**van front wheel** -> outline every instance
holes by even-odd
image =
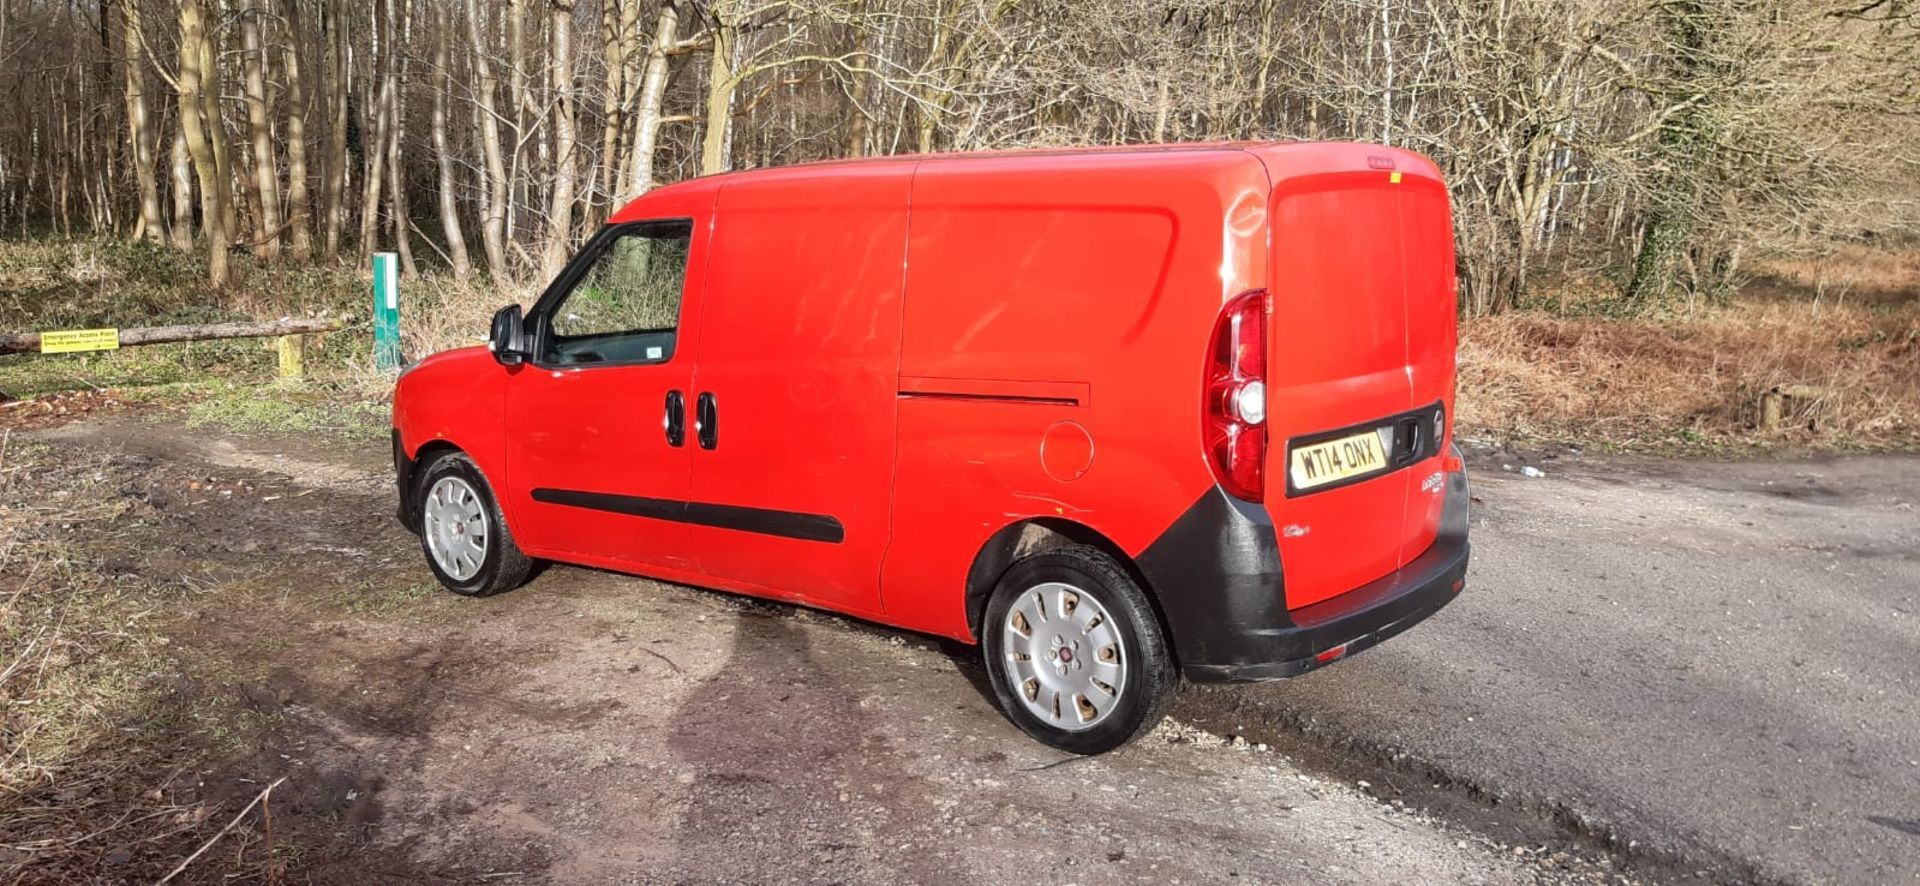
[[[532,561],[522,553],[510,535],[487,481],[467,455],[455,452],[436,458],[421,473],[416,498],[420,512],[420,540],[429,565],[442,586],[464,596],[487,596],[523,585],[532,570]]]
[[[1153,609],[1142,590],[1111,558],[1089,546],[1073,546],[1035,553],[1014,563],[996,586],[981,627],[981,645],[997,702],[1011,721],[1029,735],[1055,748],[1080,755],[1107,752],[1152,729],[1160,720],[1178,685],[1178,674]]]

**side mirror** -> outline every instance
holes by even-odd
[[[522,308],[516,304],[501,308],[492,318],[488,347],[497,361],[506,366],[518,365],[531,355],[524,326]]]

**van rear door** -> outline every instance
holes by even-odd
[[[1450,405],[1453,354],[1452,251],[1443,190],[1428,161],[1406,152],[1356,145],[1303,145],[1278,149],[1266,158],[1275,187],[1270,208],[1272,255],[1266,506],[1277,528],[1289,608],[1303,607],[1353,589],[1396,570],[1431,543],[1439,496],[1423,488],[1441,447],[1444,430],[1435,427],[1435,412]]]

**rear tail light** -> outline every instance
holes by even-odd
[[[1237,497],[1257,502],[1263,499],[1267,441],[1265,371],[1269,298],[1264,291],[1250,291],[1234,298],[1223,307],[1215,328],[1206,377],[1203,437],[1212,468],[1221,485]]]

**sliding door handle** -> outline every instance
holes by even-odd
[[[666,395],[665,404],[664,427],[667,440],[670,446],[679,447],[685,443],[685,406],[683,393],[678,390],[670,390]]]
[[[700,446],[704,449],[711,450],[717,447],[718,432],[717,405],[714,395],[710,392],[699,393],[696,405],[695,428]]]

